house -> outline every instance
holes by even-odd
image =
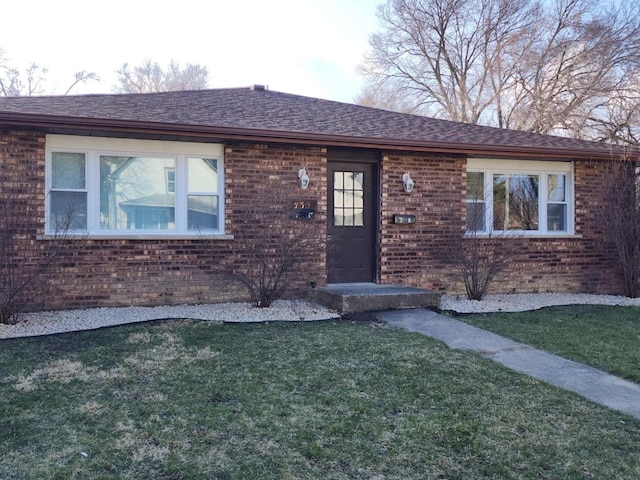
[[[288,191],[300,205],[313,208],[317,235],[328,243],[324,254],[305,260],[314,266],[298,277],[293,290],[305,293],[311,284],[358,282],[405,285],[450,292],[463,290],[451,260],[453,240],[470,230],[485,234],[494,230],[518,231],[525,241],[497,285],[495,290],[620,293],[622,279],[596,212],[602,189],[602,174],[617,154],[610,145],[445,121],[276,92],[256,86],[247,88],[122,95],[96,95],[0,98],[0,198],[19,194],[31,207],[26,241],[45,246],[71,205],[75,212],[68,241],[72,247],[60,275],[64,291],[40,308],[175,304],[234,300],[242,296],[238,288],[214,286],[202,267],[238,255],[238,241],[249,229],[243,212],[255,202],[266,201],[257,194],[267,186],[273,191]],[[203,232],[216,243],[215,249],[203,241]]]

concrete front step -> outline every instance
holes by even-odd
[[[341,283],[339,284],[330,284],[325,287],[315,287],[312,297],[313,301],[342,313],[348,313],[385,310],[432,307],[438,306],[440,297],[439,293],[417,288],[392,285],[382,285],[371,283]]]

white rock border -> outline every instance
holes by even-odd
[[[339,318],[339,314],[322,306],[303,300],[277,300],[270,308],[254,308],[248,303],[232,303],[146,307],[96,308],[90,309],[40,312],[24,314],[20,322],[14,325],[0,324],[0,339],[54,334],[73,331],[95,329],[109,326],[163,319],[194,319],[230,323],[239,323],[285,321],[315,321]]]
[[[550,306],[563,305],[600,305],[623,306],[640,306],[640,298],[634,299],[627,297],[608,295],[541,293],[537,294],[500,294],[486,295],[482,301],[469,300],[463,295],[456,296],[450,295],[442,295],[439,308],[444,311],[450,311],[460,313],[516,312],[534,310]]]
[[[44,335],[99,328],[124,324],[165,319],[194,319],[230,323],[240,323],[286,321],[313,321],[335,319],[341,316],[336,312],[305,300],[277,300],[270,308],[253,308],[249,303],[232,303],[147,307],[98,308],[90,309],[41,312],[25,314],[17,325],[0,325],[0,339]],[[461,295],[443,295],[439,306],[441,310],[463,313],[514,312],[540,309],[547,306],[581,304],[627,306],[640,306],[640,299],[633,299],[619,296],[584,294],[543,294],[502,294],[488,295],[481,301],[472,301]]]

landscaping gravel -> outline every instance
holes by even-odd
[[[500,294],[488,295],[481,301],[469,300],[464,296],[443,295],[440,304],[441,310],[462,313],[516,312],[521,311],[535,310],[549,306],[583,304],[625,306],[640,306],[640,299],[634,299],[626,297],[607,295],[539,293],[541,294]]]
[[[147,307],[99,308],[92,309],[29,313],[22,316],[20,322],[15,325],[0,325],[0,339],[43,335],[98,328],[116,325],[162,319],[179,319],[186,318],[231,323],[265,322],[278,321],[312,321],[332,319],[340,317],[337,313],[324,307],[302,300],[278,300],[269,308],[253,308],[249,303],[234,303]],[[640,300],[617,296],[578,294],[515,294],[487,295],[483,301],[472,301],[463,296],[442,295],[440,310],[462,313],[511,312],[533,310],[554,305],[587,304],[617,305],[624,306],[640,306]]]
[[[270,308],[254,308],[248,303],[233,303],[147,307],[102,308],[79,310],[40,312],[24,314],[16,325],[0,325],[0,338],[9,338],[44,335],[73,331],[93,329],[116,325],[162,319],[194,319],[232,323],[283,321],[312,321],[338,318],[339,314],[324,307],[301,300],[277,300]]]

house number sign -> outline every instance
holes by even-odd
[[[292,214],[292,218],[299,219],[304,219],[309,220],[314,217],[317,206],[317,200],[308,200],[306,201],[294,201],[293,204]]]

